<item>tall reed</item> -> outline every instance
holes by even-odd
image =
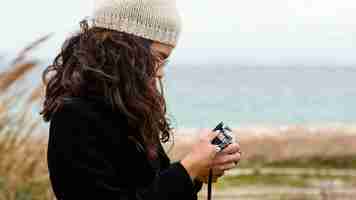
[[[43,86],[32,86],[32,84],[25,81],[25,77],[29,75],[34,68],[39,67],[38,62],[27,58],[28,53],[30,52],[50,36],[46,36],[34,42],[22,50],[19,54],[0,74],[0,200],[23,200],[32,199],[36,200],[53,199],[53,194],[50,188],[46,159],[47,136],[41,130],[41,120],[39,116],[33,114],[33,105],[39,102],[42,96]]]

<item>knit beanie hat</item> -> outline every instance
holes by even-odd
[[[96,0],[94,13],[92,17],[94,26],[128,33],[151,40],[171,45],[176,46],[181,30],[181,19],[178,13],[175,0]]]

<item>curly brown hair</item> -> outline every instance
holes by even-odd
[[[156,77],[156,65],[159,60],[155,54],[149,47],[152,41],[127,33],[95,27],[89,27],[87,21],[81,21],[81,31],[67,40],[64,44],[61,51],[56,57],[51,65],[46,68],[42,75],[42,81],[46,84],[45,100],[43,105],[43,109],[40,113],[43,117],[44,121],[48,122],[56,111],[62,106],[64,97],[83,97],[91,95],[101,96],[110,102],[113,108],[122,113],[127,117],[129,127],[137,131],[130,133],[129,139],[133,139],[138,145],[143,146],[139,141],[142,141],[147,150],[147,156],[152,159],[157,156],[158,141],[168,142],[170,138],[170,133],[171,129],[169,121],[166,115],[166,105],[164,97],[162,81]],[[52,71],[56,73],[49,78],[48,77]],[[159,82],[160,88],[157,87],[157,79]]]

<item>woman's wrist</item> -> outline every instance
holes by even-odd
[[[190,158],[186,159],[188,158],[181,160],[180,162],[182,165],[186,170],[191,178],[192,182],[193,181],[196,179],[197,175],[197,171],[194,166],[192,162],[188,159]]]

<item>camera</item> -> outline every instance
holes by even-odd
[[[218,146],[216,147],[220,149],[219,151],[221,151],[231,144],[233,143],[233,137],[232,130],[222,122],[220,122],[213,130],[214,132],[218,131],[220,133],[212,140],[212,144]]]

